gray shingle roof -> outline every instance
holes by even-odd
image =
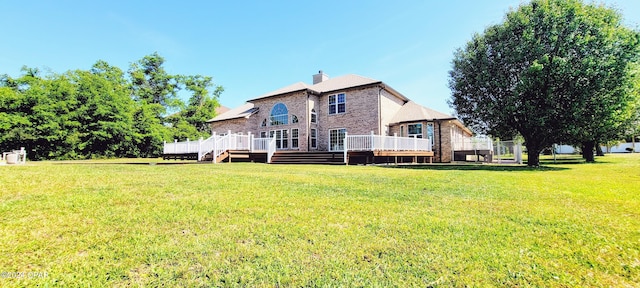
[[[424,120],[445,119],[456,119],[453,116],[440,112],[434,110],[420,105],[412,101],[409,101],[403,105],[389,123],[400,123],[407,122]]]
[[[254,108],[254,103],[246,103],[243,105],[235,108],[221,114],[206,122],[214,122],[226,120],[239,118],[248,117],[254,114],[258,111],[258,108]]]
[[[345,75],[328,79],[315,85],[311,85],[301,82],[296,83],[262,95],[249,101],[261,99],[303,90],[310,90],[317,93],[322,93],[334,91],[371,84],[382,83],[381,81],[357,75],[353,74]]]
[[[324,81],[317,84],[311,86],[312,90],[322,93],[345,89],[349,88],[378,83],[382,83],[382,81],[377,80],[353,74],[346,75],[328,79]]]
[[[299,82],[279,89],[262,95],[254,99],[253,100],[275,96],[288,93],[305,90],[311,88],[311,86],[307,84],[302,82]]]

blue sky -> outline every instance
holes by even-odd
[[[500,23],[507,11],[520,5],[520,0],[450,1],[321,1],[63,1],[0,1],[0,25],[3,29],[0,45],[0,73],[18,77],[23,65],[59,73],[76,69],[89,69],[99,58],[126,71],[130,63],[156,51],[166,59],[165,67],[169,73],[192,75],[198,74],[212,76],[215,82],[225,88],[220,100],[221,104],[232,108],[258,96],[299,81],[310,83],[312,74],[322,70],[331,77],[347,74],[356,74],[381,80],[418,103],[446,113],[453,113],[445,101],[451,96],[447,85],[451,59],[456,48],[462,47],[475,32],[481,32],[489,25]],[[640,24],[640,0],[608,0],[597,2],[620,9],[628,26],[637,28]]]

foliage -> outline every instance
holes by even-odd
[[[630,63],[638,60],[639,38],[638,32],[627,29],[620,24],[620,15],[614,11],[600,6],[586,5],[577,0],[535,0],[507,14],[503,23],[488,27],[482,35],[475,35],[465,48],[456,50],[449,82],[453,93],[450,104],[464,122],[478,132],[502,138],[509,138],[519,134],[523,136],[531,157],[529,165],[538,166],[537,155],[541,150],[555,143],[572,143],[590,141],[606,141],[619,137],[633,110],[634,97],[629,93],[630,73]]]
[[[181,139],[189,137],[193,139],[208,136],[206,121],[214,117],[215,109],[218,105],[217,99],[223,89],[218,86],[211,94],[209,90],[213,85],[211,76],[199,76],[170,75],[163,68],[164,59],[155,52],[131,65],[127,75],[119,68],[110,65],[104,61],[97,61],[90,70],[77,70],[59,74],[51,73],[43,76],[37,68],[23,67],[23,75],[15,79],[5,74],[0,77],[0,152],[25,147],[31,160],[50,159],[76,159],[114,157],[151,157],[161,155],[163,141],[171,141],[177,137]],[[193,94],[187,107],[177,96],[183,84],[185,90]],[[173,117],[166,117],[167,112],[177,110]]]
[[[0,271],[48,272],[43,278],[1,278],[1,286],[76,286],[93,287],[116,286],[161,286],[206,287],[228,286],[429,287],[503,286],[519,287],[634,287],[640,282],[640,247],[638,243],[640,200],[639,174],[640,155],[622,154],[608,157],[598,164],[547,165],[543,168],[483,165],[470,166],[478,169],[462,171],[447,165],[409,166],[399,169],[370,166],[286,166],[243,163],[208,165],[159,165],[169,163],[160,160],[156,165],[126,165],[117,163],[127,161],[143,164],[149,159],[34,163],[26,166],[0,166],[0,219]]]

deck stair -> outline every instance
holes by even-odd
[[[308,152],[286,151],[277,151],[273,156],[271,164],[325,164],[344,165],[344,156],[343,152]]]

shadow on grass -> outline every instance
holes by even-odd
[[[529,167],[525,165],[508,165],[486,164],[477,164],[440,164],[418,165],[410,164],[412,165],[402,165],[382,166],[380,167],[405,169],[428,170],[446,170],[469,171],[521,171],[556,171],[569,170],[569,168],[563,167],[544,166],[538,167]]]

